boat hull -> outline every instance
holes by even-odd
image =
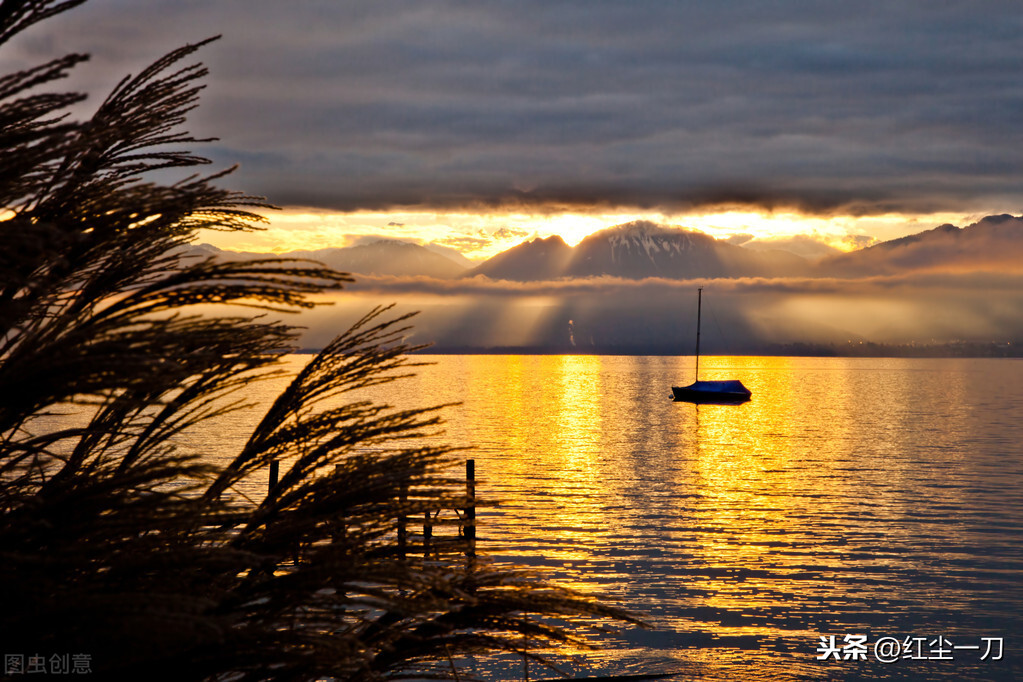
[[[751,400],[751,391],[744,386],[740,381],[734,380],[727,381],[699,381],[684,387],[672,387],[673,400],[678,401],[706,404],[738,404]]]

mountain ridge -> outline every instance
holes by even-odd
[[[463,277],[484,276],[494,279],[521,281],[583,277],[611,276],[633,279],[656,277],[675,279],[769,276],[797,273],[809,273],[809,262],[795,254],[779,251],[754,251],[730,244],[698,231],[661,225],[647,221],[634,221],[599,230],[587,236],[574,247],[568,246],[560,237],[530,240],[497,255],[465,273]]]
[[[985,217],[963,228],[948,224],[867,247],[853,252],[827,257],[817,264],[823,275],[854,276],[880,275],[932,270],[981,270],[988,269],[1018,271],[1023,269],[1023,218],[1005,214]]]
[[[681,280],[692,279],[759,277],[854,277],[884,275],[923,270],[961,270],[990,268],[1015,271],[1023,269],[1023,217],[1002,214],[985,217],[963,228],[947,224],[852,251],[812,261],[785,250],[748,249],[695,230],[638,220],[605,228],[588,235],[573,248],[558,235],[529,239],[469,268],[428,247],[395,240],[380,240],[364,245],[286,252],[274,256],[319,261],[334,269],[359,275],[418,276],[451,279],[485,276],[491,279],[521,282],[609,276],[630,279],[661,278]],[[269,254],[228,251],[206,244],[187,246],[186,253],[229,260],[264,258]]]
[[[205,243],[191,246],[186,252],[191,255],[208,256],[229,260],[265,258],[269,255],[274,257],[313,260],[339,271],[365,275],[414,276],[434,277],[440,279],[452,279],[458,276],[465,270],[464,266],[445,256],[424,246],[396,240],[378,240],[367,244],[345,247],[330,247],[313,250],[300,250],[271,254],[232,251],[221,249]]]

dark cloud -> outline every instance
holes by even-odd
[[[678,210],[719,203],[866,213],[1015,209],[1023,170],[1019,63],[1023,40],[1016,0],[975,3],[890,2],[824,3],[742,1],[726,3],[671,2],[412,2],[371,3],[149,0],[96,0],[31,30],[0,53],[4,71],[66,51],[90,51],[95,57],[78,81],[85,87],[109,89],[119,78],[179,44],[223,33],[201,56],[213,68],[209,88],[194,118],[196,133],[222,137],[211,153],[219,164],[243,163],[232,182],[281,204],[353,209],[403,206],[627,206]]]

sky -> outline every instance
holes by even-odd
[[[200,240],[233,250],[276,252],[347,246],[385,237],[444,247],[477,262],[530,238],[559,234],[571,245],[597,230],[638,219],[693,229],[754,249],[779,245],[810,256],[854,249],[950,223],[964,227],[990,214],[1019,214],[1023,200],[1023,77],[1023,16],[1017,0],[854,2],[794,0],[666,1],[402,0],[370,2],[235,0],[94,0],[34,27],[0,49],[3,73],[74,51],[93,55],[65,85],[91,94],[76,114],[87,116],[118,81],[180,45],[222,35],[198,54],[210,69],[200,107],[189,115],[190,132],[219,139],[196,149],[218,169],[240,164],[225,186],[266,197],[278,207],[264,231],[240,235],[202,234]],[[720,282],[711,297],[734,336],[773,341],[944,341],[962,338],[1023,339],[1023,282],[1015,266],[997,272],[891,273],[865,281]],[[689,334],[683,323],[649,326],[647,320],[676,318],[691,282],[593,282],[570,289],[550,285],[466,284],[363,278],[352,291],[305,319],[314,345],[372,300],[388,296],[404,309],[423,309],[418,340],[477,338],[491,345],[614,337],[616,323],[662,337]]]
[[[29,64],[71,50],[93,55],[71,83],[92,93],[92,107],[119,79],[179,45],[223,34],[199,56],[212,68],[201,107],[191,115],[191,131],[220,138],[202,150],[218,167],[241,163],[229,184],[280,205],[266,232],[238,239],[208,236],[221,247],[266,251],[345,246],[375,236],[443,244],[477,261],[532,236],[560,234],[572,245],[594,230],[639,218],[704,230],[717,237],[789,238],[797,234],[844,250],[951,222],[965,225],[987,214],[1019,212],[1020,198],[1023,86],[1018,67],[1023,45],[1023,16],[1016,2],[831,2],[740,0],[722,3],[678,1],[363,2],[236,0],[95,0],[39,25],[4,48],[0,66]]]

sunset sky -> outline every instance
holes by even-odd
[[[213,170],[241,164],[223,185],[267,198],[278,207],[265,231],[238,235],[202,234],[199,239],[229,250],[272,252],[350,246],[386,238],[439,246],[478,262],[533,237],[559,234],[572,246],[594,231],[639,219],[692,229],[740,243],[848,251],[949,223],[964,227],[994,213],[1019,215],[1023,202],[1023,77],[1023,15],[1017,1],[943,2],[666,1],[370,2],[235,0],[94,0],[34,27],[5,46],[0,65],[5,73],[75,51],[93,55],[65,85],[91,94],[75,115],[88,116],[119,80],[180,45],[223,34],[198,55],[211,69],[200,107],[190,114],[190,131],[220,139],[195,149],[213,160]],[[895,271],[853,281],[788,280],[719,282],[710,299],[732,336],[766,342],[871,340],[901,342],[1023,338],[1023,268],[1013,255],[1023,244],[1019,230],[1004,232],[997,275],[987,273],[982,257],[946,273]],[[687,336],[692,281],[596,281],[570,286],[462,283],[361,277],[332,307],[306,316],[308,344],[322,343],[372,303],[397,299],[400,309],[422,309],[416,340],[493,345],[572,342],[636,329],[657,340]]]
[[[765,240],[803,234],[844,250],[951,222],[964,225],[988,214],[1019,212],[1023,90],[1018,67],[1023,45],[1023,16],[1016,2],[590,2],[328,2],[95,0],[36,27],[6,47],[2,64],[7,69],[75,50],[93,55],[72,82],[93,94],[85,113],[122,77],[182,43],[224,34],[200,56],[212,68],[202,106],[192,115],[192,132],[221,138],[203,150],[217,166],[242,165],[229,184],[283,206],[267,232],[242,238],[207,237],[222,247],[266,251],[351,245],[375,236],[446,245],[473,259],[486,258],[531,236],[562,235],[571,245],[594,230],[637,218],[700,229],[720,238],[745,233]]]

